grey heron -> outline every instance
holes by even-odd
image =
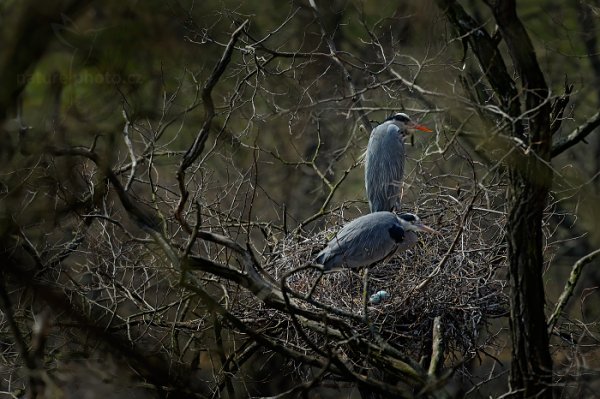
[[[386,211],[371,213],[361,216],[346,224],[317,256],[315,263],[323,265],[326,272],[337,270],[341,268],[358,268],[371,265],[387,258],[399,250],[406,250],[417,242],[417,232],[438,233],[422,223],[417,215],[407,213],[399,215]]]
[[[373,129],[370,136],[365,157],[365,183],[367,195],[371,212],[400,210],[400,198],[401,186],[404,173],[405,153],[404,140],[410,128],[427,132],[432,132],[428,127],[414,123],[405,113],[397,113]]]

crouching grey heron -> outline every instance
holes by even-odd
[[[384,122],[373,129],[370,136],[365,157],[365,183],[367,195],[371,212],[400,210],[400,198],[401,186],[404,173],[405,154],[404,139],[410,128],[426,132],[432,132],[428,127],[414,123],[405,113],[398,113],[387,118]]]
[[[364,215],[346,224],[317,256],[315,263],[322,264],[326,272],[333,271],[343,268],[358,268],[372,265],[387,258],[399,250],[406,250],[417,242],[417,232],[438,233],[422,223],[417,215],[407,213],[399,215],[385,210]]]

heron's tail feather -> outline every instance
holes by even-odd
[[[326,254],[324,252],[320,252],[322,253],[319,253],[314,262],[318,264],[324,265],[325,257]]]
[[[332,270],[335,265],[337,257],[338,256],[331,256],[332,254],[331,253],[324,250],[320,252],[315,260],[315,263],[322,265],[323,265],[324,271],[324,272],[328,272]]]

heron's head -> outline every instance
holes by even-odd
[[[386,121],[390,121],[400,128],[401,131],[406,133],[412,130],[418,130],[426,132],[432,132],[432,130],[423,125],[420,125],[412,121],[408,115],[404,113],[397,113],[384,120]]]
[[[422,232],[437,234],[439,234],[437,231],[423,224],[418,216],[411,213],[403,213],[397,217],[405,231]]]

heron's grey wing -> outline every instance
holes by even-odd
[[[315,263],[323,265],[326,271],[332,270],[342,266],[341,254],[331,250],[332,249],[328,246],[318,254],[317,258],[315,259]]]
[[[399,201],[399,197],[404,171],[405,152],[403,138],[398,127],[390,123],[386,123],[378,126],[372,132],[367,149],[365,160],[365,184],[371,212],[384,211],[390,211],[394,209]]]
[[[323,263],[326,269],[342,267],[355,268],[366,266],[379,261],[388,256],[390,252],[394,251],[397,244],[395,240],[391,237],[390,229],[398,224],[396,217],[393,213],[387,212],[378,212],[362,216],[349,223],[329,243],[326,249],[322,252],[326,253],[323,258],[327,264]]]
[[[381,169],[382,159],[386,154],[381,152],[385,150],[384,141],[387,130],[386,123],[376,127],[372,132],[369,140],[365,157],[365,186],[370,209],[371,212],[384,211],[390,211],[386,207],[385,195],[382,188],[384,183],[384,176],[380,173]]]
[[[348,268],[356,268],[370,265],[384,259],[396,250],[397,244],[396,240],[391,235],[395,221],[389,220],[380,220],[370,224],[367,228],[363,229],[356,235],[354,244],[346,262]]]
[[[327,245],[317,256],[315,262],[323,265],[326,270],[330,270],[345,266],[345,261],[350,253],[357,232],[356,225],[356,218],[355,220],[346,225],[337,233],[335,237],[330,240]]]
[[[343,266],[343,260],[347,251],[347,250],[352,243],[352,239],[348,238],[348,234],[353,232],[353,229],[349,229],[354,221],[343,227],[335,236],[335,237],[331,239],[323,250],[321,250],[315,259],[315,262],[324,266],[325,270],[331,270]]]
[[[399,210],[400,206],[400,196],[402,188],[402,183],[404,175],[405,159],[406,155],[405,153],[404,138],[397,126],[393,124],[387,127],[386,144],[386,148],[388,155],[386,162],[382,165],[382,169],[387,177],[383,187],[385,192],[386,204],[387,210],[392,210],[396,208]]]

